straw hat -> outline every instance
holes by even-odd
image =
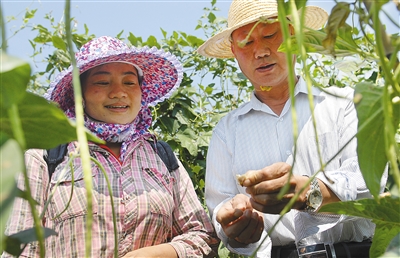
[[[233,31],[248,24],[258,21],[261,17],[266,18],[274,17],[278,16],[278,5],[276,0],[233,0],[228,13],[228,28],[210,38],[199,47],[197,51],[200,54],[207,57],[226,58],[233,58],[234,56],[231,50],[231,46],[230,37]],[[316,6],[307,6],[305,10],[305,26],[312,29],[319,29],[324,25],[327,20],[328,16],[327,12],[321,8]],[[298,10],[300,16],[300,9],[299,11]]]
[[[83,45],[75,55],[80,74],[90,69],[103,64],[114,62],[120,62],[132,64],[138,70],[142,91],[142,101],[148,105],[154,105],[170,96],[175,89],[179,86],[183,76],[183,69],[181,64],[173,54],[154,48],[145,47],[141,48],[129,47],[123,42],[118,39],[106,36],[102,36],[94,39]],[[72,84],[72,67],[69,68],[60,73],[50,85],[50,87],[45,96],[48,99],[58,103],[63,111],[74,111],[74,96]]]

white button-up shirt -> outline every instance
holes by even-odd
[[[246,194],[245,189],[236,182],[236,175],[244,174],[249,170],[257,170],[277,162],[286,162],[293,165],[293,173],[310,176],[318,172],[321,166],[315,136],[315,132],[311,116],[307,87],[304,80],[300,78],[295,89],[295,108],[297,118],[292,118],[290,98],[286,103],[280,115],[275,114],[268,106],[257,99],[253,93],[250,101],[223,117],[214,130],[208,151],[207,162],[205,197],[214,225],[219,236],[230,250],[245,255],[251,255],[261,243],[269,229],[273,226],[278,219],[280,215],[264,214],[265,231],[260,241],[243,248],[234,249],[228,245],[226,236],[216,219],[216,215],[220,207],[228,200],[240,193]],[[312,92],[318,139],[318,144],[321,151],[321,159],[325,163],[334,157],[332,161],[325,166],[325,174],[320,172],[317,176],[322,181],[343,201],[354,200],[371,196],[359,168],[356,149],[357,141],[355,137],[358,122],[355,107],[352,100],[353,90],[349,88],[342,88],[330,87],[323,91],[313,87]],[[361,241],[373,235],[375,226],[369,220],[345,216],[315,214],[299,211],[293,209],[284,216],[272,233],[262,244],[257,253],[257,257],[269,257],[271,247],[291,244],[311,235],[315,242],[334,243],[344,241]],[[296,164],[293,164],[294,142],[294,132],[293,121],[297,121],[298,134],[296,154]],[[325,175],[333,180],[333,184],[328,181]],[[340,154],[333,157],[346,145]],[[386,180],[382,180],[382,190]]]

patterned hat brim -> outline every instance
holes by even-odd
[[[170,97],[173,92],[179,87],[183,77],[183,69],[181,64],[173,54],[155,48],[144,47],[142,48],[131,48],[120,51],[109,51],[101,56],[95,56],[91,59],[78,61],[77,65],[80,74],[102,64],[116,62],[130,63],[140,68],[143,72],[142,91],[142,101],[148,105],[153,106],[162,101]],[[58,103],[61,109],[65,111],[69,109],[74,109],[74,94],[72,84],[72,65],[69,68],[60,73],[50,85],[49,89],[45,95],[45,98]]]

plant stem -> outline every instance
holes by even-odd
[[[65,11],[65,18],[66,32],[67,44],[71,59],[71,63],[73,67],[73,71],[72,71],[75,105],[76,121],[77,131],[77,135],[80,151],[84,176],[84,180],[87,191],[87,214],[86,223],[85,246],[85,257],[91,257],[91,250],[92,228],[93,215],[92,210],[92,191],[93,187],[90,157],[86,134],[85,130],[83,112],[81,87],[79,77],[79,71],[76,66],[76,62],[74,52],[72,46],[72,40],[70,22],[70,0],[66,0]]]

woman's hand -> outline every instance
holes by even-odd
[[[158,245],[141,248],[130,252],[123,256],[124,258],[143,257],[159,257],[174,258],[178,258],[178,256],[174,248],[169,244],[162,244]]]

